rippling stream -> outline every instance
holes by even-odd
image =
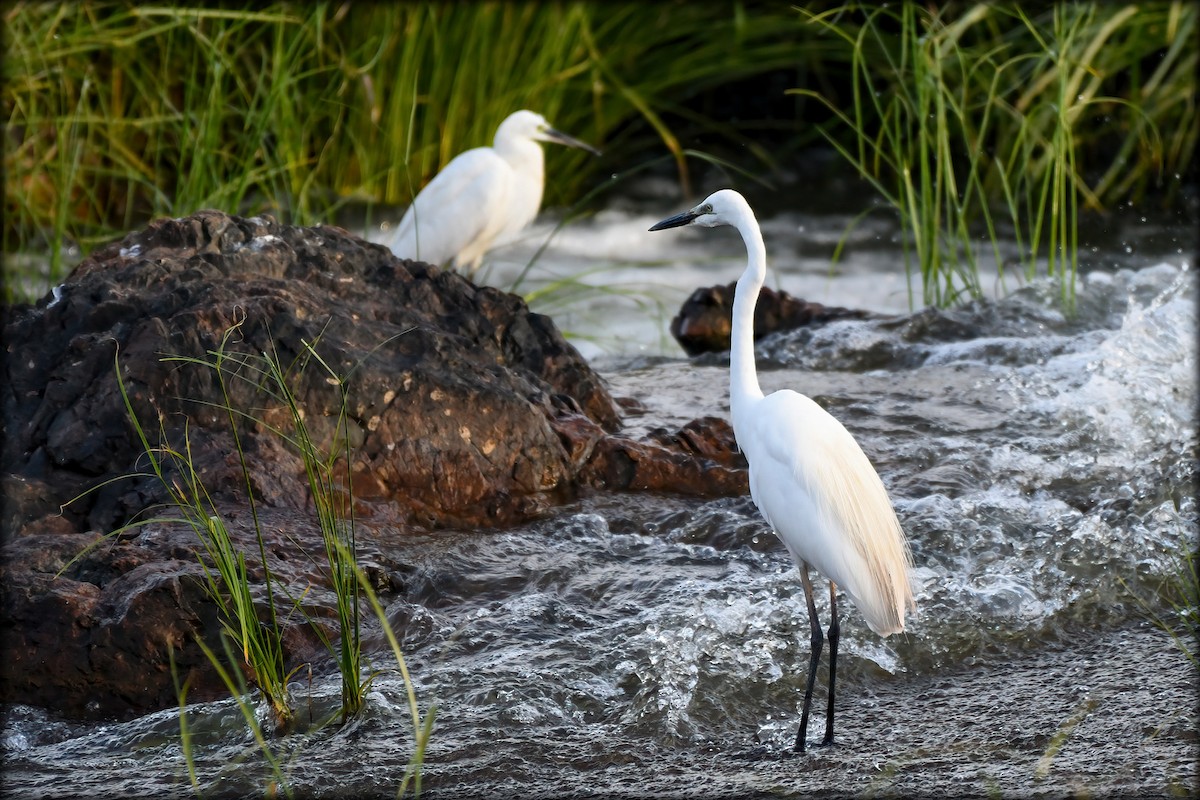
[[[1196,286],[1193,243],[1160,253],[1120,252],[1080,280],[1077,317],[1059,313],[1055,288],[1043,280],[953,311],[909,313],[904,277],[885,262],[897,253],[887,230],[865,227],[841,274],[830,277],[825,258],[846,220],[785,214],[763,220],[776,286],[807,299],[897,314],[893,319],[848,320],[767,338],[758,346],[762,389],[796,388],[822,403],[855,434],[887,485],[912,545],[917,611],[905,634],[882,640],[869,631],[849,601],[841,604],[837,746],[791,757],[808,657],[808,622],[797,571],[746,497],[705,501],[651,495],[593,496],[532,525],[501,531],[444,531],[417,536],[400,558],[414,566],[407,590],[387,611],[404,644],[422,707],[437,704],[437,723],[426,759],[424,794],[433,797],[788,796],[802,794],[1004,795],[1196,791],[1195,668],[1150,617],[1169,614],[1157,590],[1180,573],[1179,553],[1195,544]],[[627,420],[634,432],[727,412],[727,355],[684,360],[665,332],[668,319],[692,288],[736,279],[744,262],[737,237],[641,236],[650,223],[678,209],[671,205],[653,213],[611,212],[559,232],[521,290],[544,289],[588,259],[606,266],[587,278],[620,290],[585,302],[545,294],[619,395],[639,399],[649,413]],[[185,796],[191,793],[181,752],[177,709],[108,725],[70,723],[18,706],[6,710],[4,790],[7,796]],[[413,742],[403,686],[392,673],[382,673],[362,719],[279,742],[298,796],[394,796]],[[192,707],[193,750],[206,797],[261,795],[271,781],[234,704],[227,700]],[[336,707],[340,682],[332,671],[297,689],[302,711],[318,717]],[[484,277],[507,286],[539,242],[533,235]],[[823,708],[824,674],[813,707]]]

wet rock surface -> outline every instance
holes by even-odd
[[[727,284],[697,289],[689,297],[671,322],[670,331],[689,356],[710,352],[728,351],[730,347],[732,311],[736,282]],[[864,319],[871,315],[867,312],[811,302],[763,286],[755,310],[754,330],[756,339],[771,333],[822,324],[839,319]]]
[[[503,526],[534,517],[586,490],[648,489],[706,496],[745,492],[745,472],[725,422],[700,419],[683,431],[636,440],[620,436],[621,412],[602,381],[545,316],[530,312],[520,298],[419,262],[396,260],[388,250],[331,227],[301,228],[207,211],[182,219],[161,220],[90,256],[63,286],[34,306],[9,308],[5,334],[3,482],[3,626],[8,653],[1,700],[26,702],[84,716],[132,713],[174,702],[165,651],[173,644],[183,674],[203,667],[192,639],[219,629],[210,602],[203,594],[194,533],[181,525],[131,529],[66,566],[86,545],[159,507],[167,498],[161,482],[151,474],[117,379],[117,363],[130,404],[151,443],[189,448],[190,460],[217,503],[235,511],[246,507],[246,485],[237,451],[245,452],[255,494],[267,518],[267,548],[286,562],[285,583],[325,585],[312,555],[323,554],[300,455],[271,428],[289,430],[290,417],[280,397],[264,390],[262,353],[281,363],[313,439],[327,445],[343,434],[354,448],[353,491],[368,547],[400,530],[444,526]],[[230,529],[247,542],[254,529],[242,514]],[[312,645],[297,628],[294,657],[302,657]],[[348,423],[344,434],[336,432],[344,387]],[[225,405],[238,411],[236,441]]]
[[[151,524],[130,535],[103,540],[98,533],[63,533],[23,536],[7,544],[1,575],[5,630],[3,679],[6,702],[22,702],[51,708],[71,716],[118,719],[141,710],[165,707],[177,702],[171,671],[172,654],[180,683],[186,680],[197,698],[219,696],[222,685],[193,639],[199,635],[214,643],[220,626],[215,603],[206,594],[203,571],[196,556],[196,534],[183,524]],[[308,515],[282,509],[265,509],[268,531],[288,530],[291,536],[271,536],[272,569],[290,591],[303,595],[305,574],[315,572],[319,549],[303,553],[298,542],[311,541],[318,548],[320,535]],[[285,624],[285,638],[296,655],[317,655],[318,642],[300,616],[292,615]],[[247,554],[257,551],[252,525],[235,509],[224,512],[232,538]],[[316,596],[307,604],[313,613],[323,616],[322,599]],[[284,609],[291,607],[283,592],[275,592]],[[265,599],[262,584],[255,587],[256,600]]]

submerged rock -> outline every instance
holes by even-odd
[[[728,351],[730,347],[732,309],[736,282],[723,285],[696,289],[686,301],[671,322],[670,331],[689,356],[710,352]],[[770,333],[821,324],[842,318],[863,319],[869,316],[869,312],[829,306],[793,297],[786,292],[779,291],[763,286],[755,310],[754,330],[756,340]]]
[[[4,545],[2,626],[8,632],[2,698],[84,715],[136,712],[174,702],[166,649],[173,644],[182,670],[204,670],[193,636],[212,637],[219,625],[202,588],[194,534],[180,523],[131,529],[66,566],[89,542],[158,510],[168,499],[129,416],[131,407],[152,446],[167,444],[186,454],[216,505],[234,511],[248,508],[242,454],[264,519],[267,550],[289,564],[282,576],[298,594],[325,581],[308,554],[325,552],[312,513],[303,459],[279,434],[291,432],[290,411],[263,372],[265,353],[282,366],[311,436],[324,447],[345,439],[353,450],[350,478],[365,544],[376,548],[398,530],[444,526],[499,526],[526,520],[589,489],[648,489],[705,495],[745,492],[745,474],[727,430],[698,421],[691,432],[639,442],[620,436],[620,411],[601,379],[545,316],[531,312],[521,298],[422,263],[398,260],[387,250],[332,227],[305,228],[205,211],[186,218],[161,220],[90,256],[64,285],[37,305],[10,309],[5,331],[5,439],[0,459],[6,501],[0,531]],[[253,541],[253,527],[243,514],[230,528],[242,541]],[[292,658],[305,658],[313,643],[298,633]],[[325,616],[320,592],[312,592],[315,615]],[[347,425],[337,429],[344,391]],[[236,439],[226,407],[234,409]]]

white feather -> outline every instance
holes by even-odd
[[[541,205],[544,183],[544,156],[539,141],[555,142],[599,153],[595,149],[552,128],[541,115],[523,109],[508,116],[498,127],[492,147],[480,147],[463,152],[450,161],[417,196],[386,243],[398,257],[424,261],[440,266],[452,262],[456,268],[469,274],[477,270],[486,252],[495,246],[510,240],[535,219]]]
[[[862,613],[871,629],[884,636],[904,630],[904,610],[913,604],[907,573],[911,556],[882,481],[851,434],[836,419],[808,397],[787,389],[770,394],[745,409],[734,430],[750,465],[750,484],[753,500],[798,564],[806,562],[845,591]]]

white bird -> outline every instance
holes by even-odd
[[[837,586],[842,587],[862,613],[871,629],[883,637],[903,630],[905,609],[915,606],[909,583],[911,553],[882,481],[856,441],[841,423],[807,396],[785,389],[763,396],[756,374],[753,332],[754,309],[767,272],[765,248],[755,215],[741,194],[731,190],[719,190],[692,209],[655,224],[649,231],[692,225],[707,227],[727,225],[737,228],[747,247],[748,263],[737,284],[733,306],[730,375],[731,414],[736,441],[748,460],[750,493],[757,507],[787,548],[798,567],[810,617],[812,650],[796,751],[803,753],[816,671],[823,643],[809,572],[810,566],[829,579],[832,622],[829,628],[830,658],[828,699],[824,745],[833,744],[834,689],[839,628],[836,601]]]
[[[470,149],[455,157],[420,191],[387,244],[398,257],[425,261],[439,266],[451,261],[458,270],[473,274],[492,245],[512,237],[535,219],[541,204],[544,181],[544,156],[539,142],[553,142],[586,150],[600,156],[600,151],[551,127],[542,115],[523,109],[508,116],[498,127],[492,146]]]

